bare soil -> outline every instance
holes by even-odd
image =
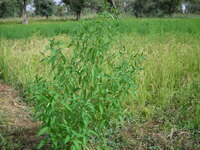
[[[39,143],[40,139],[41,138],[37,137],[37,132],[39,127],[39,123],[34,121],[30,111],[31,109],[26,103],[22,102],[19,96],[19,94],[15,89],[10,86],[0,83],[0,149],[32,149]]]

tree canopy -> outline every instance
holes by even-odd
[[[0,18],[15,17],[20,17],[21,15],[21,11],[20,6],[18,2],[18,0],[1,0],[0,3]]]
[[[116,8],[121,12],[130,13],[137,17],[155,17],[170,16],[175,13],[181,10],[181,2],[186,8],[186,13],[191,13],[200,14],[200,0],[62,0],[60,5],[56,5],[54,0],[0,0],[0,18],[15,17],[23,17],[23,23],[28,23],[26,6],[30,4],[34,4],[35,10],[34,14],[38,16],[43,16],[47,17],[54,15],[62,16],[68,14],[74,13],[78,17],[75,19],[79,20],[82,12],[83,12],[84,8],[88,8],[94,10],[98,13],[102,10],[103,6],[102,1],[106,2],[108,6]]]
[[[69,5],[71,10],[75,12],[77,16],[77,20],[81,19],[80,18],[81,13],[83,8],[84,8],[84,4],[85,0],[63,0],[63,2],[67,5]]]
[[[135,1],[130,1],[126,7],[126,11],[130,11],[131,12],[137,17],[141,17],[146,16],[148,17],[157,16],[155,17],[167,15],[170,16],[177,11],[179,6],[180,6],[181,2],[181,0],[133,0]]]
[[[43,1],[39,0],[34,0],[35,12],[36,15],[45,16],[47,18],[52,15],[54,14],[55,10],[55,2],[52,0],[41,0]]]

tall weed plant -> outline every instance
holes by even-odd
[[[140,55],[129,55],[124,47],[115,50],[112,46],[113,36],[113,26],[110,20],[115,18],[110,13],[105,12],[100,15],[98,19],[91,21],[91,26],[81,26],[78,34],[71,42],[69,46],[73,51],[71,57],[66,57],[60,47],[60,42],[52,39],[49,46],[42,55],[45,56],[43,60],[48,64],[51,69],[51,71],[47,80],[42,76],[37,74],[35,83],[31,86],[29,95],[30,93],[35,104],[35,108],[38,120],[40,120],[42,124],[42,128],[38,135],[45,135],[44,139],[40,144],[38,148],[43,147],[46,143],[50,143],[53,149],[64,149],[69,148],[73,150],[78,149],[88,148],[92,141],[103,138],[108,128],[122,126],[126,115],[126,106],[131,104],[131,99],[136,96],[135,92],[137,87],[135,81],[137,73],[140,69]]]

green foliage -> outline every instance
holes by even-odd
[[[43,60],[51,67],[51,71],[47,81],[45,78],[37,76],[36,79],[35,85],[31,87],[30,91],[35,102],[35,108],[37,113],[37,117],[42,123],[42,129],[39,134],[40,135],[47,133],[48,137],[42,141],[39,147],[44,146],[48,142],[53,142],[52,147],[55,149],[66,148],[67,144],[72,149],[82,149],[82,147],[87,147],[87,143],[92,139],[99,139],[104,136],[106,129],[110,127],[114,128],[123,125],[123,121],[126,114],[126,104],[131,104],[131,100],[135,95],[136,86],[135,79],[137,73],[141,68],[139,67],[140,61],[139,55],[129,55],[124,47],[117,50],[112,50],[113,30],[108,17],[114,17],[104,12],[99,19],[91,22],[92,26],[81,27],[77,37],[74,38],[69,46],[74,50],[70,57],[66,57],[63,53],[60,47],[60,43],[53,40],[50,41],[50,45],[46,50],[50,53],[41,53],[45,56]]]
[[[142,1],[138,1],[140,0],[129,3],[128,7],[126,7],[127,12],[128,11],[132,11],[136,17],[142,17],[144,9],[145,9],[144,0]]]
[[[18,0],[1,0],[0,5],[0,18],[15,17],[19,17],[21,15],[21,11],[20,6],[17,1]]]
[[[143,16],[152,17],[158,17],[166,15],[170,16],[175,12],[179,9],[178,8],[180,5],[181,0],[136,0],[132,2],[129,2],[125,9],[127,10],[125,11],[130,11],[137,17],[145,17]]]
[[[200,1],[198,0],[189,0],[191,1],[186,0],[186,6],[187,10],[189,13],[200,14]]]
[[[170,107],[170,111],[167,111],[167,116],[168,118],[172,118],[173,116],[173,120],[171,120],[174,124],[178,124],[180,128],[187,128],[193,131],[195,135],[196,134],[199,134],[200,128],[200,105],[199,99],[200,97],[200,92],[199,94],[200,88],[200,84],[197,78],[192,83],[187,85],[187,86],[180,90],[178,90],[177,94],[175,94],[173,98],[175,100],[171,102]],[[180,112],[181,113],[177,113],[177,107]],[[198,78],[200,77],[200,76],[195,77]],[[176,105],[173,104],[175,103]]]
[[[117,34],[129,34],[127,33],[141,34],[145,33],[147,35],[158,34],[161,32],[161,24],[163,29],[162,30],[164,33],[175,34],[185,34],[187,33],[192,35],[195,34],[199,34],[200,32],[199,23],[199,19],[198,18],[196,19],[153,19],[147,20],[127,19],[123,19],[119,21],[114,20],[110,22],[114,25],[113,31]],[[30,24],[28,25],[30,26],[24,26],[18,23],[19,22],[4,23],[0,24],[0,38],[7,39],[24,39],[29,38],[34,35],[39,35],[45,37],[51,37],[59,35],[66,35],[71,36],[76,35],[80,24],[79,22],[69,21],[62,21],[58,22],[52,21],[46,21],[41,24],[41,21],[35,21],[34,23]],[[91,26],[88,20],[84,20],[81,24],[85,27],[87,27]]]
[[[104,5],[109,3],[111,8],[114,7],[115,9],[116,5],[115,7],[115,1],[113,0],[62,0],[62,2],[63,2],[67,5],[69,5],[71,10],[76,13],[77,17],[76,19],[79,20],[83,9],[87,7],[87,8],[94,9],[98,12],[96,13],[98,13],[104,10],[103,2],[104,4]]]
[[[48,18],[50,16],[54,14],[55,8],[55,2],[52,0],[41,0],[43,1],[39,0],[34,0],[34,5],[36,9],[35,11],[36,15],[44,16]]]
[[[72,0],[74,1],[68,0],[63,0],[63,1],[65,4],[70,6],[70,9],[76,13],[77,17],[76,19],[79,20],[80,18],[81,13],[84,7],[84,0]]]
[[[170,17],[173,13],[177,12],[178,8],[179,7],[180,7],[181,0],[160,0],[159,2],[159,6],[162,11],[163,11],[165,15],[169,15]]]
[[[65,16],[69,14],[69,12],[66,12],[66,9],[69,9],[68,6],[64,5],[55,5],[55,16]]]

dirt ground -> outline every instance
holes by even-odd
[[[31,109],[26,103],[22,102],[17,91],[10,86],[0,83],[0,149],[27,149],[25,150],[32,149],[37,144],[39,143],[40,139],[36,135],[40,124],[34,121],[30,111]]]

